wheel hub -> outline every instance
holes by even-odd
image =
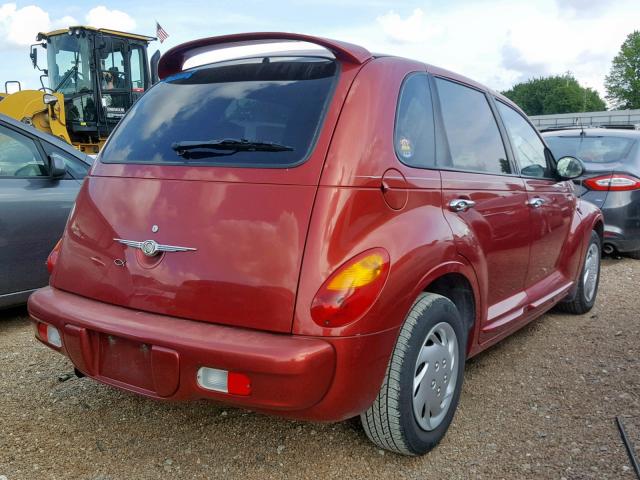
[[[589,302],[594,298],[598,278],[600,259],[600,253],[598,245],[593,242],[589,247],[585,260],[583,278],[583,289],[586,301]]]
[[[448,411],[456,387],[457,379],[458,344],[455,332],[447,322],[441,322],[433,327],[429,332],[419,352],[414,371],[413,392],[413,409],[416,420],[422,429],[429,431],[433,430],[441,424]]]

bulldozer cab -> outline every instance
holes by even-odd
[[[147,54],[147,45],[156,38],[110,30],[79,26],[38,35],[37,40],[42,42],[41,46],[46,50],[48,86],[47,92],[63,94],[67,131],[72,142],[89,154],[92,149],[97,152],[119,121],[140,96],[151,86],[151,76]]]

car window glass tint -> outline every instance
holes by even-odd
[[[571,156],[576,157],[585,162],[604,163],[620,161],[625,159],[634,143],[633,139],[627,138],[604,136],[581,136],[550,136],[546,137],[547,142],[553,153],[556,158],[560,158],[564,156]]]
[[[48,176],[47,167],[42,158],[33,140],[4,126],[0,125],[0,176],[7,177],[27,177]]]
[[[522,174],[526,176],[544,178],[552,177],[552,172],[548,164],[544,144],[533,128],[520,114],[510,107],[500,102],[497,102],[498,110],[505,126],[513,149],[515,158]]]
[[[435,141],[433,111],[428,79],[426,74],[419,73],[410,75],[403,84],[398,105],[394,139],[396,153],[399,159],[405,164],[416,167],[430,167],[434,165],[435,149]]]
[[[310,152],[320,128],[333,88],[338,66],[334,60],[320,57],[269,57],[235,60],[206,65],[169,76],[149,89],[134,105],[111,136],[99,157],[103,163],[122,163],[216,165],[252,167],[288,167],[302,162]],[[253,144],[260,143],[263,148],[215,148],[201,143],[221,141],[226,139]],[[187,155],[181,154],[177,145],[186,143],[202,144],[202,148],[191,148]],[[278,144],[281,148],[270,149],[264,144]]]
[[[131,78],[132,90],[135,92],[140,92],[144,91],[144,80],[145,72],[144,59],[142,47],[138,46],[132,46],[130,52]]]
[[[442,79],[436,79],[437,88],[442,112],[442,116],[451,155],[451,168],[469,171],[474,171],[499,174],[510,174],[511,170],[497,124],[486,97],[482,92]]]

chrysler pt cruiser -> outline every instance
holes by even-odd
[[[160,80],[133,107],[110,138],[85,181],[61,239],[49,258],[50,284],[30,297],[29,308],[38,340],[69,357],[79,374],[115,387],[157,399],[176,400],[210,399],[286,417],[333,422],[360,415],[367,436],[382,448],[408,455],[424,454],[441,440],[452,420],[460,395],[466,361],[555,306],[580,314],[592,308],[597,294],[603,226],[600,210],[576,197],[571,179],[582,174],[582,164],[573,157],[555,158],[520,109],[506,98],[465,77],[417,61],[371,53],[362,47],[326,39],[287,33],[250,33],[200,39],[171,48],[158,63]],[[298,40],[316,45],[314,49],[257,55],[187,67],[199,55],[224,47]]]

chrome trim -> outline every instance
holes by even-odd
[[[544,205],[545,201],[544,199],[537,197],[528,201],[527,204],[533,208],[538,208]]]
[[[449,202],[449,207],[452,211],[457,212],[463,212],[469,209],[469,208],[473,208],[476,204],[476,202],[472,200],[466,199],[454,199]]]
[[[143,254],[151,258],[161,252],[177,252],[196,251],[196,248],[159,244],[153,240],[137,241],[115,238],[113,240],[127,246],[141,250]]]

